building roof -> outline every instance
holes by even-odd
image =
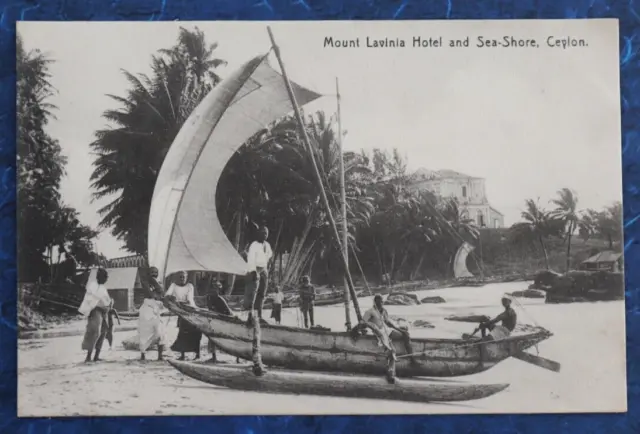
[[[498,214],[503,217],[504,217],[504,214],[499,211],[493,207],[491,205],[490,209],[497,214]]]
[[[614,262],[621,258],[622,253],[617,253],[613,251],[603,251],[587,259],[582,263],[601,263]]]
[[[459,178],[468,179],[482,179],[452,170],[446,169],[434,171],[422,168],[414,172],[414,175],[419,179],[441,179],[452,178],[461,179]]]
[[[140,287],[139,270],[137,267],[129,267],[125,268],[106,268],[108,275],[108,279],[105,285],[109,289],[126,289]],[[90,271],[90,279],[94,279],[96,275],[97,269],[95,268]]]
[[[144,256],[138,255],[129,255],[131,256],[120,257],[111,259],[107,261],[107,266],[111,268],[141,267],[145,265],[146,261]]]

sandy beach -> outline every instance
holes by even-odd
[[[624,301],[552,305],[538,299],[517,299],[524,308],[514,304],[520,324],[540,325],[552,331],[555,336],[539,345],[539,355],[562,363],[562,372],[554,373],[514,359],[508,359],[487,372],[473,376],[433,380],[438,382],[487,383],[511,383],[507,390],[486,399],[461,403],[422,404],[372,400],[290,395],[277,395],[238,391],[212,386],[186,377],[164,362],[155,361],[155,352],[148,352],[148,362],[139,362],[139,353],[123,349],[122,341],[136,333],[129,331],[115,333],[113,348],[103,350],[103,362],[84,364],[84,355],[80,348],[82,336],[20,340],[18,344],[18,413],[19,417],[98,416],[284,414],[419,414],[452,413],[615,412],[626,410],[625,324]],[[501,312],[500,298],[503,293],[525,289],[530,282],[514,282],[475,287],[452,288],[416,292],[421,297],[441,295],[447,303],[388,307],[390,314],[411,321],[423,319],[435,324],[435,329],[410,329],[413,337],[458,337],[473,330],[474,324],[446,321],[445,317],[452,315],[483,314],[494,316]],[[344,306],[317,307],[316,323],[340,331],[344,323]],[[296,325],[300,319],[295,307],[283,311],[283,324]],[[177,336],[176,317],[166,319],[169,342]],[[360,298],[362,309],[371,307],[372,297]],[[220,354],[218,359],[235,363],[235,358]],[[205,351],[202,359],[207,359],[210,355]],[[172,352],[166,357],[177,357]]]

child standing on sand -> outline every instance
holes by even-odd
[[[281,317],[283,298],[283,294],[280,290],[279,286],[275,285],[275,292],[272,297],[273,301],[273,306],[271,316],[276,322],[277,324],[281,324]]]
[[[310,277],[306,275],[302,279],[302,283],[300,287],[299,293],[300,303],[300,308],[303,314],[305,328],[309,328],[309,321],[312,328],[314,325],[314,301],[316,297],[315,289],[311,283]]]

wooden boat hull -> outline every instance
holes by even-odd
[[[119,312],[119,317],[122,319],[129,320],[138,319],[139,317],[139,312]],[[168,317],[175,316],[175,314],[171,312],[163,312],[159,315],[162,317]]]
[[[506,389],[509,384],[489,384],[485,385],[433,383],[423,379],[398,379],[395,384],[390,384],[382,377],[355,375],[344,375],[315,372],[303,372],[273,369],[259,377],[255,376],[249,368],[203,364],[170,360],[170,364],[187,376],[213,385],[248,391],[272,393],[300,394],[407,401],[422,402],[447,402],[475,400],[488,397]]]
[[[362,336],[355,341],[349,333],[305,329],[268,324],[261,326],[261,357],[266,365],[306,371],[344,372],[362,374],[385,375],[387,368],[387,358],[383,348],[379,346],[376,338],[370,335]],[[433,377],[448,377],[468,375],[486,371],[505,359],[549,338],[552,334],[546,330],[542,329],[535,332],[498,341],[489,341],[480,343],[476,340],[466,341],[459,339],[412,339],[413,353],[438,350],[435,356],[417,356],[414,363],[408,358],[399,358],[396,365],[396,374],[400,377],[428,376]],[[235,357],[251,360],[253,330],[242,320],[166,300],[167,308],[195,326],[213,341],[219,349]],[[398,356],[408,353],[401,341],[393,341]]]

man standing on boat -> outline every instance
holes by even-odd
[[[244,303],[244,309],[257,310],[258,319],[262,321],[262,311],[265,297],[268,285],[268,266],[273,254],[271,247],[267,240],[269,231],[266,227],[262,227],[258,230],[257,239],[251,243],[247,255],[248,271],[249,271]],[[247,325],[251,325],[252,318],[250,313],[247,321]]]
[[[506,294],[500,299],[505,310],[495,318],[489,321],[482,323],[479,328],[481,330],[483,339],[487,337],[487,330],[490,331],[489,337],[495,340],[507,338],[514,331],[517,321],[517,315],[515,311],[511,306],[512,301],[510,295]],[[503,325],[496,325],[499,321]]]

